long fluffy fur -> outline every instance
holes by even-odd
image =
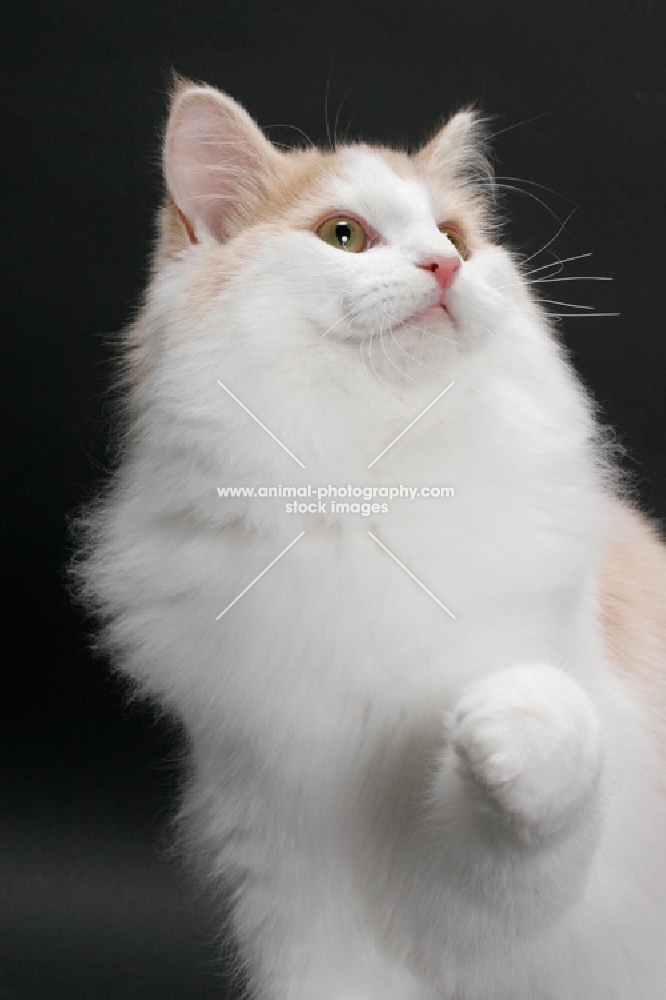
[[[619,499],[592,410],[515,261],[490,238],[473,115],[452,120],[420,153],[409,155],[367,146],[277,153],[230,98],[182,82],[176,94],[165,147],[168,193],[155,265],[144,308],[129,337],[129,427],[120,466],[107,490],[81,521],[81,553],[74,569],[83,598],[101,621],[101,642],[134,687],[183,721],[191,744],[191,776],[180,807],[183,831],[231,908],[233,932],[254,997],[268,1000],[655,1000],[666,995],[663,751],[664,634],[657,635],[656,593],[666,576],[662,546]],[[286,515],[283,504],[217,497],[216,486],[319,483],[454,485],[453,501],[395,502],[385,517]],[[462,225],[471,250],[447,294],[451,319],[427,313],[435,286],[418,261],[454,251],[435,225],[447,219]],[[370,253],[346,255],[315,238],[316,222],[336,208],[367,220],[384,238]],[[451,380],[456,386],[369,471],[366,466]],[[457,615],[454,622],[368,537],[369,530]],[[219,378],[307,467],[303,471],[216,383]],[[303,530],[303,538],[219,620],[218,614]],[[233,204],[233,170],[243,161],[241,200]]]

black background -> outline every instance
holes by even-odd
[[[177,782],[177,734],[144,709],[128,708],[106,665],[87,653],[86,627],[63,591],[63,566],[69,549],[66,516],[86,498],[107,465],[109,394],[116,332],[131,317],[145,279],[153,216],[160,197],[159,146],[171,69],[230,91],[279,142],[295,140],[288,124],[325,143],[328,129],[349,137],[418,143],[444,114],[473,100],[493,116],[498,173],[546,203],[519,192],[507,192],[508,241],[523,253],[536,253],[575,205],[579,207],[552,248],[562,257],[594,251],[594,257],[569,264],[567,274],[614,276],[614,283],[560,283],[556,297],[622,313],[618,319],[568,319],[561,329],[579,370],[628,451],[627,463],[647,508],[664,515],[666,492],[662,459],[664,347],[663,325],[665,104],[664,53],[666,6],[659,2],[498,2],[494,0],[438,0],[434,2],[303,3],[154,0],[134,3],[66,0],[6,5],[2,24],[5,111],[2,238],[5,316],[2,379],[4,459],[3,507],[6,628],[3,635],[2,770],[0,845],[0,998],[222,998],[226,989],[211,941],[212,926],[205,905],[168,852],[168,825]]]

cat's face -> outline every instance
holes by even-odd
[[[453,333],[459,322],[458,291],[466,264],[482,245],[478,221],[459,196],[432,183],[404,157],[392,157],[367,147],[351,147],[322,159],[319,176],[309,193],[304,191],[295,210],[285,212],[283,233],[275,235],[275,249],[284,253],[296,283],[290,292],[298,296],[313,325],[313,333],[337,339],[361,339],[382,334],[407,335],[419,328],[425,333]]]
[[[498,316],[511,310],[518,277],[509,256],[491,242],[488,206],[491,183],[474,114],[465,111],[454,117],[420,152],[410,154],[364,145],[345,146],[334,152],[307,149],[284,152],[273,146],[236,102],[214,90],[185,84],[175,94],[165,145],[165,174],[170,201],[164,213],[159,260],[171,268],[192,262],[185,294],[191,297],[190,313],[216,319],[222,339],[242,327],[246,334],[288,349],[326,342],[348,352],[350,347],[376,370],[394,377],[425,375],[433,358],[477,344]]]

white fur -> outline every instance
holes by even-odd
[[[123,670],[150,696],[183,719],[192,745],[192,774],[182,806],[183,826],[232,903],[232,927],[256,997],[265,1000],[653,1000],[666,996],[664,819],[649,776],[654,767],[638,707],[605,662],[596,620],[596,571],[606,529],[608,507],[590,408],[508,253],[487,245],[464,262],[449,294],[452,317],[412,319],[438,296],[433,276],[413,266],[421,254],[452,251],[424,186],[397,176],[375,152],[352,148],[329,192],[331,202],[365,218],[386,237],[386,245],[356,256],[332,249],[308,232],[266,226],[223,245],[206,236],[158,272],[144,314],[152,332],[150,372],[137,391],[131,442],[111,492],[93,516],[86,574],[88,593],[107,619],[106,638]],[[455,500],[394,501],[385,517],[286,515],[281,501],[219,500],[216,486],[308,483],[453,485]],[[369,529],[457,616],[454,622],[368,537]],[[453,379],[456,385],[369,471],[366,465]],[[304,471],[216,384],[219,378],[308,467]],[[225,276],[210,302],[194,302],[192,290],[203,267]],[[220,619],[215,617],[303,529],[305,536]]]

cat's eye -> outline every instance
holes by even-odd
[[[440,232],[444,234],[453,244],[456,250],[463,260],[467,260],[469,256],[469,249],[464,236],[460,229],[449,221],[438,226]]]
[[[368,237],[363,227],[357,220],[344,216],[337,216],[327,219],[319,225],[316,231],[318,237],[331,246],[348,252],[360,253],[367,247]]]

